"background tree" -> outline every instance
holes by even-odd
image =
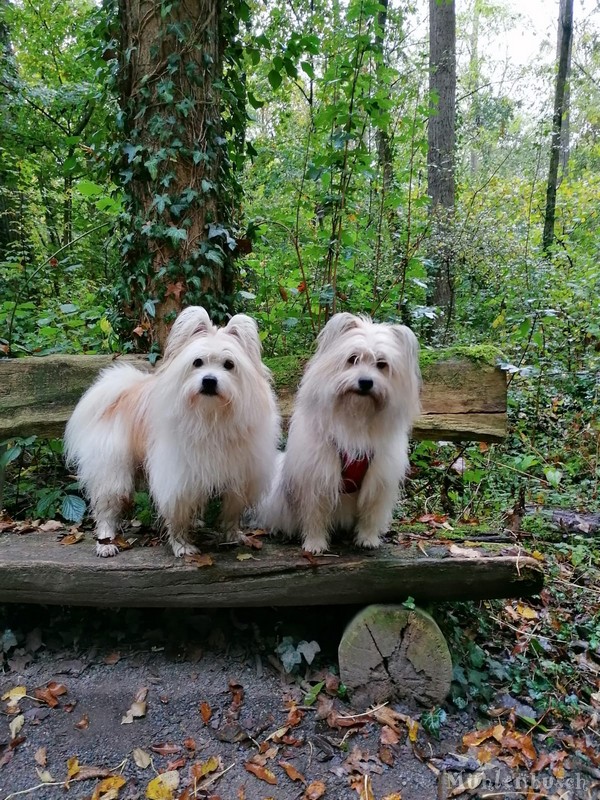
[[[563,142],[563,125],[566,109],[565,105],[569,67],[571,56],[573,29],[573,0],[561,0],[560,6],[558,27],[559,35],[559,42],[551,141],[550,148],[550,160],[547,184],[542,245],[544,252],[548,253],[554,241],[554,231],[556,212],[556,201],[559,167]]]
[[[431,110],[428,126],[428,162],[427,183],[431,206],[430,213],[432,228],[432,258],[434,279],[432,302],[442,311],[437,323],[448,332],[454,303],[453,271],[454,254],[452,227],[455,203],[455,179],[456,67],[456,17],[454,0],[429,0],[429,87]]]

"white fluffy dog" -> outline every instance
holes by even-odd
[[[189,539],[190,529],[211,496],[222,496],[221,526],[229,540],[237,539],[242,509],[255,504],[272,479],[279,435],[279,416],[268,369],[262,364],[260,343],[256,323],[247,315],[235,315],[224,328],[216,329],[203,307],[187,307],[175,320],[165,347],[164,358],[153,373],[146,373],[125,362],[106,368],[78,403],[67,425],[65,439],[67,461],[76,465],[82,487],[89,497],[96,526],[98,556],[114,556],[119,551],[114,541],[124,506],[132,498],[137,474],[145,474],[154,503],[167,526],[169,541],[176,557],[198,552]]]
[[[375,324],[368,318],[342,313],[333,316],[319,335],[317,350],[307,366],[296,397],[285,454],[279,461],[279,474],[270,495],[258,512],[264,526],[292,535],[300,534],[305,550],[316,554],[328,549],[330,533],[335,529],[354,530],[357,545],[375,549],[380,543],[380,537],[388,528],[408,466],[408,439],[412,424],[419,412],[420,373],[418,363],[418,343],[412,331],[404,325]]]

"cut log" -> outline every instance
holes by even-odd
[[[65,425],[82,393],[90,386],[100,370],[119,360],[134,362],[143,369],[151,368],[145,356],[75,355],[48,355],[50,356],[0,360],[0,441],[11,437],[35,435],[46,437],[62,436]],[[500,441],[506,436],[506,376],[500,369],[478,362],[457,358],[423,366],[422,413],[414,427],[413,438],[447,440]],[[295,386],[277,386],[283,419],[291,415]]]
[[[334,547],[335,556],[304,557],[298,544],[265,542],[263,549],[204,547],[207,537],[201,537],[199,543],[212,558],[213,565],[200,568],[174,556],[165,546],[147,547],[136,546],[108,560],[96,557],[91,533],[78,544],[61,545],[54,534],[34,532],[22,535],[7,533],[0,535],[0,602],[19,602],[103,606],[162,607],[195,607],[290,606],[400,602],[410,596],[419,601],[515,597],[538,593],[543,585],[543,575],[538,562],[523,555],[501,555],[503,545],[484,545],[474,552],[471,546],[462,554],[459,548],[425,542],[420,549],[415,543],[387,544],[375,551],[360,550],[354,547]]]
[[[393,700],[415,699],[421,704],[429,706],[441,704],[448,695],[452,678],[452,660],[444,637],[437,624],[431,616],[421,609],[407,609],[398,605],[370,605],[359,612],[351,621],[344,632],[338,651],[340,678],[347,687],[353,707],[360,711]]]

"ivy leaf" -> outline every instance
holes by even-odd
[[[178,228],[171,226],[166,230],[166,235],[174,242],[179,241],[183,241],[187,240],[187,231],[182,228]]]
[[[128,156],[128,163],[131,163],[137,155],[140,150],[140,145],[125,144],[123,148],[124,153]]]

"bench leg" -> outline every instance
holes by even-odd
[[[429,706],[441,704],[449,694],[452,677],[452,663],[447,643],[437,624],[428,613],[418,608],[408,609],[400,605],[369,605],[360,611],[349,623],[342,637],[338,652],[341,681],[347,686],[353,707],[360,710],[392,700],[413,699],[421,704]]]

